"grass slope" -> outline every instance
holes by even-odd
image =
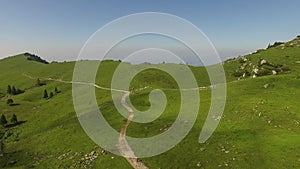
[[[298,100],[300,95],[300,39],[296,38],[290,42],[235,59],[225,61],[223,65],[225,69],[228,83],[226,108],[219,126],[211,138],[204,144],[198,144],[198,138],[210,105],[210,90],[200,91],[201,99],[201,105],[197,121],[188,136],[177,146],[165,153],[154,157],[142,159],[145,164],[151,168],[216,168],[220,167],[241,168],[300,168],[300,154],[297,150],[300,146],[300,113]],[[85,168],[131,168],[125,159],[103,151],[92,142],[84,132],[79,124],[73,107],[71,85],[47,80],[47,85],[36,87],[36,77],[41,79],[50,77],[67,80],[71,80],[74,66],[74,62],[44,64],[28,60],[24,54],[0,60],[0,94],[0,110],[8,119],[15,113],[19,119],[27,122],[13,127],[1,128],[1,132],[5,134],[5,156],[0,157],[0,167],[7,168]],[[159,119],[147,124],[131,123],[127,131],[128,136],[141,137],[149,137],[161,133],[169,127],[176,118],[179,108],[180,99],[178,91],[165,91],[168,101],[167,108]],[[138,74],[131,82],[131,90],[147,86],[154,88],[174,88],[178,87],[170,76],[158,70],[150,69]],[[108,121],[117,131],[121,128],[124,118],[119,114],[114,106],[109,92],[95,88],[99,107]],[[111,78],[115,69],[121,63],[113,61],[105,61],[101,64],[95,82],[110,88]],[[273,64],[279,64],[287,68],[278,74],[252,78],[254,66],[259,66],[261,58]],[[147,110],[150,106],[148,98],[151,88],[141,91],[135,91],[130,97],[133,104],[138,110]],[[209,80],[205,68],[201,67],[190,67],[197,79],[198,86],[209,86]],[[25,89],[25,93],[13,96],[5,95],[8,83],[21,89]],[[61,92],[50,99],[43,99],[43,90],[53,91],[56,86]],[[232,76],[236,70],[241,71],[247,70],[252,76],[238,77]],[[6,100],[11,97],[19,105],[13,106],[6,105]],[[142,65],[128,65],[128,71]],[[170,65],[179,70],[181,65]],[[24,76],[29,74],[33,79]],[[93,154],[97,154],[97,158],[93,158]],[[240,60],[247,58],[246,62]]]

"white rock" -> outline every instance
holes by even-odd
[[[274,70],[272,70],[272,74],[275,75],[277,75],[277,72]]]
[[[223,117],[219,116],[218,116],[214,119],[217,120],[219,120]]]
[[[254,68],[253,71],[256,75],[257,74],[259,70],[258,68]]]
[[[265,84],[264,87],[264,88],[268,88],[269,86],[269,84]]]
[[[261,61],[261,65],[266,64],[268,62],[264,59],[262,60]]]
[[[200,148],[200,151],[204,151],[206,149],[204,148]]]

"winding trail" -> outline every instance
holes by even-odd
[[[129,117],[128,117],[126,122],[122,128],[121,129],[119,139],[119,144],[118,146],[120,154],[128,161],[133,168],[138,169],[147,169],[149,168],[137,158],[129,145],[126,139],[126,130],[134,116],[134,111],[128,105],[126,101],[126,98],[128,98],[130,94],[130,92],[128,91],[122,96],[121,101],[122,106],[129,112]]]

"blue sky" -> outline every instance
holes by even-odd
[[[0,0],[0,58],[27,51],[37,54],[50,61],[55,60],[61,61],[68,60],[75,60],[82,46],[91,35],[100,28],[107,23],[122,16],[139,12],[161,12],[173,14],[188,20],[198,27],[205,33],[215,46],[222,58],[233,57],[254,51],[259,48],[264,48],[270,43],[277,41],[286,41],[296,37],[300,32],[299,11],[300,1],[296,0],[283,1],[275,0],[267,0],[263,1],[255,0],[248,1],[232,0],[181,1],[163,0],[152,1],[134,0],[84,1],[34,0]]]

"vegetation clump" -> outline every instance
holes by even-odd
[[[281,45],[285,43],[283,42],[274,42],[274,44],[273,45],[269,44],[267,48],[268,49],[274,47],[280,46]]]
[[[57,93],[61,93],[60,92],[56,86],[53,93],[51,90],[49,94],[48,92],[45,88],[43,95],[43,98],[48,99],[49,99],[53,97],[54,97],[54,93],[59,94]]]
[[[16,95],[24,93],[25,91],[15,87],[15,86],[8,85],[7,90],[7,94],[14,95]]]
[[[56,92],[54,93],[58,93],[56,94],[60,93],[60,91],[56,86],[54,90]]]
[[[43,81],[41,81],[38,77],[36,84],[36,86],[43,86],[47,84]]]
[[[11,121],[12,124],[17,124],[18,122],[17,116],[14,114],[13,115],[10,121]]]
[[[49,97],[47,98],[52,98],[54,96],[53,92],[50,92]]]
[[[46,89],[44,91],[43,98],[48,98],[48,96],[49,98],[48,93]]]
[[[11,106],[14,102],[13,99],[12,100],[11,98],[7,99],[7,103],[6,101],[7,105]]]
[[[50,63],[36,55],[28,53],[29,52],[27,52],[23,54],[26,56],[27,56],[27,60],[29,60],[39,62],[44,64],[48,64]]]
[[[7,120],[4,114],[2,114],[1,117],[0,121],[2,126],[5,126],[7,124]]]

